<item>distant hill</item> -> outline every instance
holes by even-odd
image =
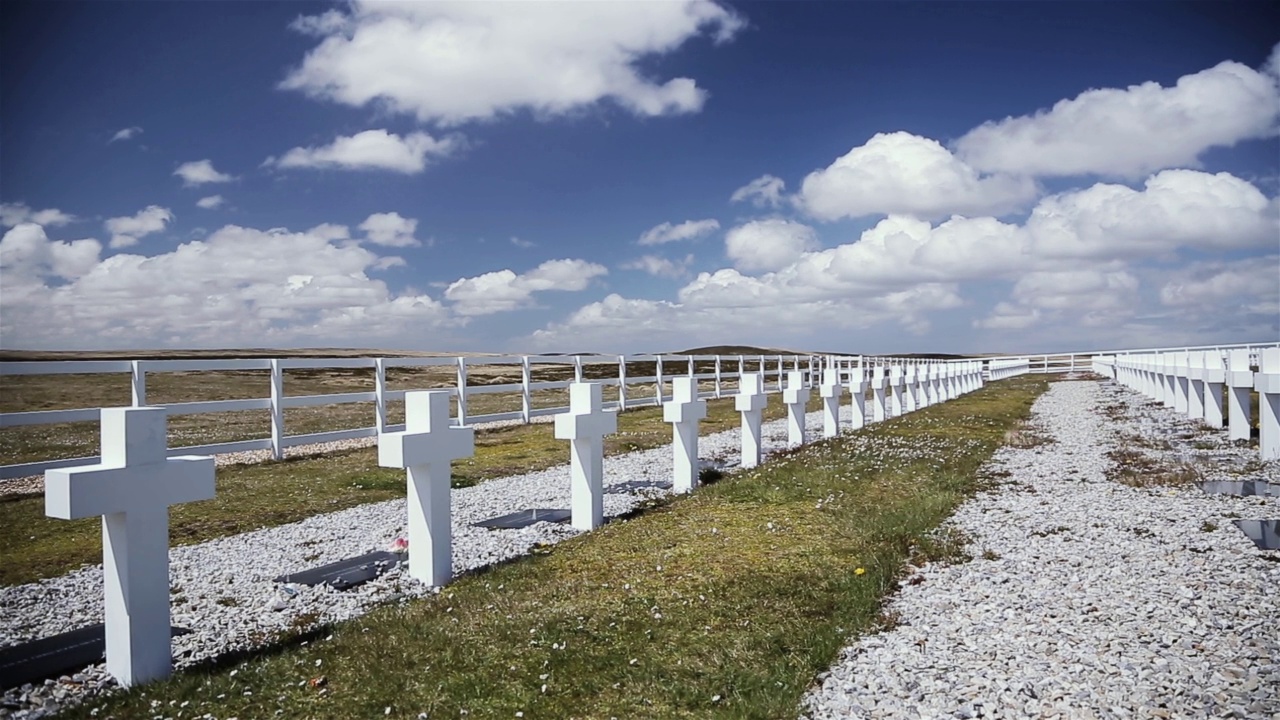
[[[785,355],[808,354],[808,352],[775,348],[766,348],[742,345],[719,345],[693,348],[671,353],[675,355],[774,355]]]

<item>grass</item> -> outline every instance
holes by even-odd
[[[212,499],[171,508],[170,539],[173,545],[193,544],[257,529],[295,522],[319,513],[337,511],[361,504],[405,497],[404,471],[378,467],[375,447],[253,464],[227,466],[217,469],[217,495]],[[13,585],[61,575],[84,564],[101,562],[101,533],[98,519],[68,521],[46,517],[43,495],[0,495],[0,564],[0,585]],[[551,423],[529,425],[515,425],[477,431],[475,456],[452,463],[453,486],[464,487],[494,478],[568,463],[568,442],[555,439]],[[619,414],[618,433],[605,439],[606,456],[670,444],[672,426],[662,421],[661,408],[643,408]],[[708,401],[708,417],[699,426],[703,435],[737,427],[741,420],[729,398]],[[764,414],[768,420],[786,415],[780,396],[772,395]],[[813,399],[808,409],[818,410],[821,401]]]
[[[982,482],[977,472],[1048,384],[1044,377],[1025,376],[997,383],[962,398],[781,455],[758,468],[732,474],[698,492],[507,564],[463,576],[438,595],[379,608],[361,618],[294,637],[247,656],[191,669],[165,681],[66,711],[68,717],[126,718],[173,714],[183,705],[186,716],[350,718],[356,717],[581,718],[755,718],[794,717],[800,696],[853,634],[869,632],[889,621],[880,611],[884,596],[895,589],[906,563],[955,558],[961,538],[935,529]]]
[[[1113,461],[1113,466],[1106,471],[1106,478],[1135,488],[1180,487],[1187,486],[1202,480],[1202,474],[1198,468],[1186,462],[1167,462],[1147,454],[1138,449],[1125,447],[1108,451],[1107,456]]]

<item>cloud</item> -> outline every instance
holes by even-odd
[[[1147,179],[1141,191],[1121,185],[1099,183],[1087,189],[1048,196],[1039,202],[1026,221],[1034,255],[1047,257],[1116,258],[1158,255],[1180,249],[1219,250],[1273,247],[1280,243],[1280,228],[1277,224],[1276,205],[1251,184],[1227,173],[1210,174],[1192,170],[1165,170]]]
[[[0,226],[11,227],[28,222],[48,227],[56,227],[68,224],[75,221],[75,217],[60,210],[51,208],[37,211],[33,211],[30,207],[23,203],[0,203]]]
[[[518,248],[525,249],[536,247],[536,243],[513,236],[510,239],[511,244]]]
[[[645,246],[662,244],[679,241],[697,239],[720,228],[719,221],[712,219],[696,220],[690,220],[674,225],[669,222],[662,223],[644,232],[638,240],[638,245]]]
[[[618,268],[626,270],[639,270],[654,276],[663,277],[679,278],[688,275],[689,267],[695,257],[689,253],[682,261],[675,261],[653,255],[645,255],[633,260],[622,263]]]
[[[1280,256],[1275,254],[1228,262],[1218,261],[1194,263],[1179,270],[1165,283],[1160,292],[1160,299],[1163,305],[1185,309],[1194,315],[1233,314],[1239,312],[1268,315],[1274,320],[1280,315]]]
[[[13,298],[8,296],[14,289],[34,280],[51,275],[67,279],[79,278],[98,264],[102,246],[96,239],[84,239],[67,242],[50,241],[41,225],[33,223],[23,223],[12,227],[0,240],[0,273],[6,287],[6,303]]]
[[[1039,190],[1032,180],[1004,175],[984,175],[957,158],[937,141],[903,132],[877,134],[864,144],[854,148],[824,169],[810,173],[804,180],[795,201],[808,215],[827,221],[881,214],[909,215],[925,219],[945,217],[954,214],[972,215],[985,214],[1000,216],[1024,207],[1034,200]]]
[[[126,141],[142,133],[143,129],[137,126],[122,129],[116,132],[108,142],[110,144],[119,141]]]
[[[170,210],[156,205],[151,205],[132,216],[114,217],[105,221],[104,228],[113,235],[109,244],[111,248],[122,248],[135,245],[141,237],[164,230],[168,222],[172,221],[174,216]]]
[[[182,177],[184,186],[194,187],[210,183],[221,183],[233,180],[233,176],[216,171],[209,159],[188,162],[181,165],[173,174]]]
[[[224,203],[224,198],[220,195],[212,195],[199,199],[196,203],[197,206],[204,209],[213,209],[218,207]]]
[[[747,271],[766,270],[775,270],[785,266],[807,251],[814,249],[817,245],[816,232],[807,225],[781,219],[764,219],[750,222],[732,229],[726,233],[726,253],[736,268]]]
[[[227,224],[204,240],[187,242],[170,251],[152,256],[119,254],[98,261],[96,240],[52,244],[32,225],[14,229],[0,243],[6,283],[5,308],[0,324],[6,347],[280,346],[292,343],[390,341],[402,340],[406,333],[450,326],[456,322],[436,299],[410,291],[397,294],[367,275],[385,259],[358,245],[280,229],[264,231]],[[70,280],[58,285],[41,280],[50,272]],[[18,288],[9,282],[15,274],[25,280]]]
[[[366,239],[374,244],[391,247],[414,247],[421,246],[421,242],[414,237],[418,221],[401,217],[397,212],[371,214],[358,228],[366,232]]]
[[[709,0],[656,3],[567,3],[552,12],[535,4],[453,3],[352,3],[349,13],[329,12],[296,20],[290,27],[323,40],[282,80],[281,88],[302,91],[311,97],[359,107],[370,104],[446,126],[493,118],[527,108],[540,116],[564,115],[609,98],[636,115],[649,116],[697,112],[707,97],[692,78],[678,77],[662,82],[647,78],[637,65],[654,57],[671,53],[705,31],[718,42],[728,41],[745,23],[729,10]]]
[[[350,238],[350,232],[348,227],[344,225],[328,223],[322,223],[305,232],[310,235],[322,239],[326,241]]]
[[[731,202],[749,201],[757,207],[776,207],[781,203],[785,185],[784,181],[772,175],[766,174],[737,189],[730,198]]]
[[[1034,114],[985,123],[966,134],[955,143],[957,154],[972,166],[986,172],[1044,176],[1064,176],[1094,174],[1135,178],[1163,168],[1196,166],[1200,155],[1212,147],[1229,147],[1241,141],[1275,135],[1280,114],[1280,88],[1276,71],[1259,72],[1236,62],[1224,62],[1212,68],[1179,78],[1172,88],[1149,82],[1122,89],[1093,89]],[[1273,51],[1272,64],[1280,55]]]
[[[973,327],[995,330],[1022,330],[1037,324],[1041,318],[1041,310],[1034,308],[1029,308],[1002,301],[997,304],[986,318],[972,322]]]
[[[530,307],[533,292],[552,291],[581,291],[588,287],[592,278],[608,274],[607,269],[601,265],[578,259],[548,260],[527,273],[519,275],[508,269],[486,273],[475,277],[459,279],[448,286],[443,296],[453,303],[452,310],[460,315],[469,316],[485,315]]]
[[[414,132],[402,137],[383,129],[362,131],[353,136],[339,136],[330,145],[319,147],[295,147],[277,159],[270,157],[263,164],[283,168],[312,168],[358,170],[386,170],[408,174],[420,173],[427,167],[428,157],[435,158],[445,157],[463,145],[461,138],[452,136],[437,140],[423,132]]]

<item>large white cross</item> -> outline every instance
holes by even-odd
[[[691,377],[678,377],[673,379],[673,399],[663,405],[664,421],[673,424],[673,443],[674,469],[673,488],[675,492],[688,493],[697,487],[699,470],[697,450],[698,422],[706,417],[706,402],[697,398],[697,388],[695,379]]]
[[[735,398],[735,409],[741,413],[741,467],[748,468],[759,466],[762,457],[761,424],[763,411],[767,403],[767,397],[763,390],[763,383],[761,375],[757,373],[743,373],[739,380],[739,391]]]
[[[1259,414],[1260,448],[1262,461],[1280,459],[1280,347],[1271,347],[1262,349],[1259,371],[1254,376],[1254,387],[1259,394]]]
[[[862,428],[866,424],[865,401],[865,394],[867,387],[863,369],[859,363],[858,367],[852,368],[848,388],[851,395],[851,428],[855,430]]]
[[[787,386],[784,390],[784,403],[787,409],[788,444],[793,447],[802,445],[805,440],[806,405],[810,397],[810,388],[804,382],[804,374],[800,371],[792,371],[788,373]]]
[[[828,368],[823,371],[822,382],[820,388],[820,395],[823,401],[823,435],[827,438],[833,437],[839,434],[839,412],[840,400],[843,393],[843,387],[839,381],[839,371],[835,368]]]
[[[1253,376],[1249,362],[1249,349],[1233,349],[1228,352],[1229,366],[1226,373],[1226,383],[1230,390],[1229,405],[1229,439],[1234,440],[1249,440],[1251,433],[1251,417],[1250,392],[1253,388]]]
[[[102,515],[103,533],[104,613],[107,669],[124,688],[167,676],[172,670],[170,620],[168,506],[207,499],[215,496],[215,471],[213,457],[167,457],[166,409],[157,407],[107,408],[101,410],[101,464],[50,470],[45,473],[46,515],[63,519],[77,519]]]
[[[909,413],[917,410],[917,374],[918,366],[914,364],[908,364],[905,369],[904,380],[905,384],[904,401],[905,405],[904,409],[904,413]]]
[[[409,556],[409,575],[433,586],[443,586],[452,579],[451,526],[451,460],[474,455],[474,428],[450,426],[450,391],[415,391],[405,393],[406,431],[378,434],[378,461],[380,466],[406,469],[407,473],[407,497]]]
[[[617,432],[617,414],[603,410],[602,384],[575,382],[570,387],[570,411],[555,416],[555,438],[571,440],[571,506],[573,527],[586,531],[595,529],[603,523],[603,436]]]

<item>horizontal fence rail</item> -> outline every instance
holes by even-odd
[[[676,377],[693,377],[699,381],[699,398],[721,398],[736,390],[736,381],[745,371],[762,373],[766,393],[781,393],[788,371],[802,371],[806,383],[816,386],[827,370],[843,385],[880,379],[888,383],[938,384],[972,369],[984,379],[999,380],[1025,373],[1097,372],[1116,379],[1115,365],[1105,359],[1177,350],[1220,354],[1243,350],[1254,365],[1265,347],[1279,347],[1279,342],[1128,351],[1099,351],[945,360],[869,356],[809,355],[647,355],[312,358],[192,360],[34,361],[0,362],[0,381],[17,376],[79,374],[128,374],[132,407],[147,406],[147,378],[160,373],[190,373],[228,371],[259,371],[269,378],[269,397],[161,403],[171,416],[260,410],[270,415],[269,437],[171,447],[169,455],[214,454],[267,450],[278,460],[289,447],[369,437],[405,429],[388,421],[388,405],[401,401],[409,390],[388,388],[388,370],[430,368],[449,373],[450,385],[418,389],[447,389],[455,401],[455,425],[508,421],[523,423],[568,411],[568,406],[534,407],[535,392],[566,389],[574,382],[588,380],[617,388],[617,398],[603,403],[606,409],[619,411],[658,406],[670,398],[665,387]],[[371,402],[373,409],[370,425],[290,435],[286,431],[285,409]],[[372,373],[372,390],[292,396],[284,394],[287,371],[363,370]],[[100,420],[100,407],[0,413],[0,429]],[[0,465],[0,481],[36,475],[51,469],[99,462],[99,457],[80,457]],[[520,410],[477,414],[469,413],[469,399],[494,393],[520,396]],[[486,383],[470,374],[475,367],[508,366],[518,382]],[[558,379],[534,379],[538,372],[558,374]],[[637,367],[647,374],[633,374]]]

